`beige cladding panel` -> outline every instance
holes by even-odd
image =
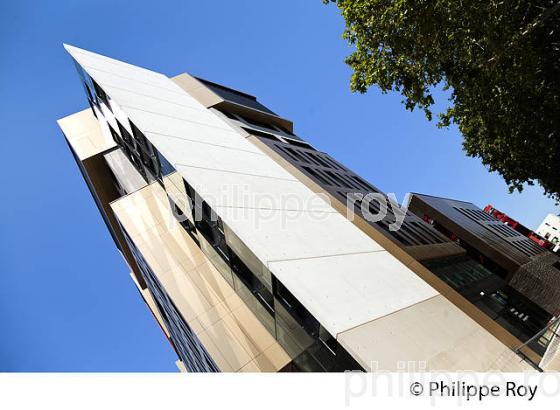
[[[550,353],[551,355],[550,360],[545,363],[541,363],[540,365],[545,371],[550,372],[560,372],[560,336],[557,336],[551,343],[551,345],[549,345],[549,349],[554,349]]]
[[[173,172],[168,175],[163,177],[163,182],[166,193],[173,202],[179,209],[183,213],[183,217],[187,218],[194,226],[194,221],[192,217],[192,212],[191,205],[189,201],[184,182],[183,177],[177,172]]]
[[[180,312],[222,371],[277,371],[291,360],[272,336],[247,307],[186,232],[170,215],[170,209],[163,190],[157,183],[148,186],[137,192],[121,199],[112,204],[115,213]]]
[[[225,100],[213,92],[207,87],[197,79],[186,73],[183,73],[172,78],[173,81],[195,98],[202,104],[206,107],[211,107]]]
[[[118,148],[110,151],[104,154],[105,161],[112,172],[118,184],[124,192],[131,193],[136,191],[147,185],[146,182],[141,175],[130,161],[122,149]]]
[[[65,117],[57,121],[64,134],[72,148],[80,160],[83,160],[97,154],[116,146],[114,141],[108,141],[104,134],[102,133],[100,125],[90,108]]]
[[[529,366],[510,350],[441,295],[432,298],[342,333],[338,335],[338,341],[356,357],[365,368],[392,371],[407,370],[406,366],[416,366],[408,371],[426,370],[435,371],[441,370],[452,371],[521,371],[530,370]]]
[[[186,373],[187,371],[187,370],[184,364],[181,360],[177,360],[175,363],[177,367],[181,373]]]
[[[244,105],[232,100],[227,100],[217,94],[201,81],[186,73],[183,73],[170,79],[174,82],[203,105],[208,108],[212,107],[220,109],[225,109],[229,112],[239,114],[253,119],[258,121],[269,122],[293,132],[293,123],[290,121],[271,112],[263,111],[261,109]]]

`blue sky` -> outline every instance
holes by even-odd
[[[499,176],[488,173],[477,159],[467,158],[460,149],[461,136],[454,130],[439,130],[418,112],[406,112],[398,95],[383,95],[374,88],[366,95],[351,94],[348,87],[350,71],[342,61],[350,50],[340,37],[344,23],[334,6],[324,6],[320,0],[277,2],[259,0],[210,2],[192,1],[125,2],[115,1],[18,1],[0,3],[0,74],[3,171],[0,176],[3,193],[0,203],[0,280],[0,371],[176,371],[174,354],[140,297],[107,231],[56,124],[56,119],[85,108],[86,101],[70,58],[61,45],[65,42],[173,76],[184,71],[258,95],[259,100],[280,114],[294,121],[296,132],[322,150],[328,152],[386,192],[394,192],[401,201],[407,192],[419,192],[471,201],[481,206],[491,203],[534,229],[548,212],[560,212],[537,186],[512,196]]]

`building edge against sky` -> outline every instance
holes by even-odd
[[[58,121],[103,217],[129,267],[139,291],[177,354],[180,369],[193,371],[329,371],[382,369],[403,370],[402,363],[414,363],[429,370],[519,371],[540,364],[543,353],[525,343],[425,266],[429,260],[465,260],[467,252],[418,216],[407,212],[401,229],[393,231],[389,228],[398,216],[390,208],[387,219],[372,224],[363,217],[363,196],[369,192],[384,194],[325,153],[319,151],[294,134],[292,122],[274,113],[252,96],[187,74],[172,78],[70,46],[65,46],[75,61],[91,108]],[[347,198],[351,197],[356,219],[349,221]],[[524,360],[513,352],[521,347]]]

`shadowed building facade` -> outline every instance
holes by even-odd
[[[414,193],[409,196],[408,209],[431,224],[436,229],[465,249],[466,255],[462,257],[451,257],[425,262],[425,265],[499,323],[523,341],[527,341],[544,328],[560,313],[560,257],[550,250],[540,246],[521,232],[512,228],[492,215],[469,202]],[[531,346],[543,355],[550,340],[545,337],[533,341]],[[457,269],[457,265],[463,265],[465,269]]]
[[[426,369],[520,371],[531,367],[512,351],[524,342],[428,268],[425,262],[463,257],[467,251],[417,216],[389,204],[386,218],[369,222],[366,214],[383,211],[385,200],[369,201],[367,195],[387,196],[324,152],[319,151],[295,133],[292,122],[274,113],[251,95],[187,74],[170,77],[70,46],[65,46],[75,62],[90,108],[59,120],[60,126],[116,244],[129,266],[134,282],[178,356],[178,368],[189,371],[293,371],[402,370],[402,363],[413,362]],[[541,354],[526,346],[525,355],[538,364]],[[399,230],[392,229],[396,221],[403,221]]]

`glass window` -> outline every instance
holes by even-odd
[[[319,332],[319,323],[291,293],[285,288],[281,282],[274,278],[273,281],[274,295],[293,319],[302,327],[305,329],[308,334],[314,338],[318,336]]]
[[[152,154],[153,153],[151,144],[140,130],[130,121],[129,122],[130,126],[135,140],[145,149],[148,154]]]
[[[270,314],[274,314],[274,303],[272,294],[260,281],[232,250],[229,250],[230,258],[230,262],[232,270],[235,274],[254,295],[257,300]]]
[[[225,227],[225,235],[227,244],[231,250],[247,267],[256,277],[258,281],[264,285],[272,293],[272,281],[270,272],[258,258],[254,254],[237,236],[226,224]]]
[[[121,227],[126,241],[137,263],[141,273],[151,294],[153,295],[156,306],[170,334],[174,346],[178,355],[190,372],[218,372],[220,370],[201,342],[185,320],[151,269],[146,261],[125,230]]]
[[[159,151],[154,148],[154,150],[156,153],[160,166],[160,171],[162,176],[166,176],[176,171],[175,169]]]
[[[313,339],[297,321],[293,317],[287,310],[285,301],[281,302],[278,298],[275,298],[275,313],[276,335],[278,342],[293,359],[298,356],[313,344]]]
[[[91,77],[87,74],[79,64],[74,60],[75,67],[79,75],[83,86],[86,92],[88,99],[92,104],[97,105],[98,103],[95,91]]]
[[[215,247],[211,245],[203,235],[199,235],[198,238],[200,245],[201,249],[208,258],[220,273],[225,280],[234,288],[233,276],[228,262],[224,260],[223,256],[217,252]]]
[[[121,135],[123,140],[129,144],[133,145],[133,140],[131,135],[130,134],[118,120],[117,123]]]
[[[95,93],[98,99],[102,101],[109,110],[111,110],[109,99],[108,97],[102,89],[95,81],[96,80],[91,79]]]

